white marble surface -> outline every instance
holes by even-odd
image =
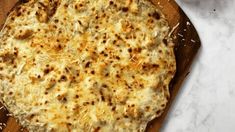
[[[173,106],[162,130],[164,132],[235,132],[235,0],[176,0],[190,18],[197,29],[202,42],[202,47],[191,71],[191,72],[183,86]]]

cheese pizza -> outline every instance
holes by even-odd
[[[169,27],[166,19],[159,9],[148,0],[30,0],[17,6],[9,15],[3,28],[0,33],[0,96],[1,100],[12,114],[18,119],[22,126],[26,127],[29,131],[36,132],[52,131],[59,132],[81,131],[88,132],[107,132],[111,131],[120,132],[124,132],[144,131],[148,122],[162,114],[170,97],[169,90],[169,84],[175,74],[176,68],[176,63],[174,53],[174,45],[169,35]]]

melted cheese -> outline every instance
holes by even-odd
[[[129,0],[125,1],[119,0],[114,1],[110,0],[54,0],[50,1],[46,0],[42,0],[36,1],[32,0],[17,7],[10,15],[5,26],[0,35],[0,81],[1,99],[12,113],[19,119],[21,124],[27,127],[29,131],[125,131],[144,131],[148,122],[154,118],[160,116],[164,109],[169,97],[169,93],[168,86],[176,70],[173,48],[173,44],[168,36],[169,28],[164,17],[156,7],[146,0]]]

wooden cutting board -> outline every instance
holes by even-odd
[[[155,119],[148,124],[147,129],[148,132],[156,132],[160,131],[161,127],[163,124],[171,105],[173,102],[179,90],[181,85],[185,79],[189,72],[189,69],[193,61],[193,60],[201,45],[201,43],[197,32],[192,24],[189,19],[177,4],[174,0],[151,0],[155,5],[162,9],[162,11],[166,16],[172,29],[175,28],[173,35],[175,36],[174,43],[176,44],[175,51],[176,58],[177,64],[177,70],[176,75],[172,81],[170,85],[170,89],[171,97],[169,102],[163,114],[160,118]],[[13,117],[7,115],[8,111],[3,109],[0,109],[0,123],[7,123],[5,128],[4,124],[0,125],[0,129],[4,128],[3,132],[19,132],[21,129],[20,125],[16,121]],[[3,25],[8,12],[10,11],[17,1],[18,0],[0,0],[0,29]],[[0,108],[1,108],[2,104],[0,104]],[[28,130],[23,130],[26,131]]]

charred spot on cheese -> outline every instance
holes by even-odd
[[[91,64],[92,63],[88,61],[85,65],[85,68],[89,68]]]
[[[110,1],[109,4],[112,5],[115,3],[112,1]]]
[[[0,54],[0,57],[4,63],[8,63],[13,64],[17,56],[18,55],[13,53],[7,52],[6,53]]]
[[[83,1],[80,2],[76,4],[75,3],[75,7],[76,11],[81,12],[86,10],[86,7],[87,3]]]
[[[161,17],[159,13],[157,12],[155,12],[151,15],[157,20],[159,20]]]
[[[44,75],[46,75],[52,71],[53,71],[53,67],[49,67],[51,68],[45,68],[44,71]]]
[[[65,94],[59,94],[57,97],[57,98],[59,101],[64,103],[67,102],[67,95]]]
[[[95,72],[94,69],[93,71],[92,69],[91,74],[93,74],[94,76]]]
[[[163,42],[166,46],[168,43],[166,38],[164,38],[163,41]]]
[[[18,39],[26,39],[30,37],[33,33],[33,31],[29,29],[24,29],[22,30],[22,29],[18,31],[17,29],[14,35],[15,38]]]
[[[128,7],[123,7],[122,10],[123,12],[127,12],[128,11]]]
[[[26,3],[30,1],[31,0],[20,0],[21,3]]]
[[[36,12],[36,14],[35,14],[39,22],[40,22],[44,23],[48,21],[48,17],[49,17],[46,11],[46,7],[43,3],[39,2],[38,5],[39,3],[38,10]]]
[[[94,0],[80,0],[76,1],[64,0],[41,0],[37,1],[31,0],[29,2],[23,3],[16,8],[10,15],[0,35],[0,84],[1,98],[11,112],[19,119],[20,123],[30,131],[111,131],[144,131],[148,122],[154,118],[159,117],[162,113],[170,96],[169,89],[169,84],[175,73],[175,67],[174,47],[168,35],[169,29],[165,16],[156,7],[146,0]]]
[[[62,75],[59,80],[60,82],[67,81],[67,77],[64,75]]]
[[[38,10],[36,12],[36,16],[39,22],[45,23],[48,22],[51,17],[53,17],[54,13],[55,14],[58,7],[60,3],[60,1],[58,0],[51,0],[48,2],[38,2]]]
[[[60,3],[60,0],[52,0],[49,2],[48,11],[47,10],[48,14],[49,17],[53,17],[54,13],[55,14]]]

